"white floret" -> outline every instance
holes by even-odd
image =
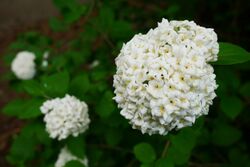
[[[44,120],[46,124],[46,129],[48,132],[51,138],[58,138],[58,140],[61,140],[66,138],[71,135],[75,136],[75,137],[79,135],[81,133],[85,132],[88,128],[90,121],[88,113],[88,107],[86,103],[82,101],[80,101],[76,98],[73,96],[67,95],[63,98],[57,98],[44,102],[42,106],[40,107],[41,111],[45,116],[44,115]]]
[[[192,21],[170,21],[163,19],[155,29],[151,29],[147,34],[139,34],[134,36],[128,43],[124,44],[119,55],[116,59],[117,72],[114,76],[115,99],[121,109],[121,113],[125,118],[129,120],[133,128],[141,130],[142,133],[155,134],[160,134],[164,135],[173,129],[179,129],[187,126],[191,126],[199,116],[207,114],[212,101],[216,95],[214,91],[217,87],[213,67],[208,63],[217,60],[217,56],[219,47],[217,40],[217,36],[213,29],[205,28],[197,25]]]
[[[73,155],[67,148],[68,147],[63,147],[65,148],[62,148],[59,155],[57,160],[55,164],[55,167],[64,167],[67,163],[68,162],[73,160],[77,160],[78,161],[87,167],[88,167],[88,158],[87,160],[86,156],[81,159]]]
[[[16,75],[16,77],[22,80],[26,80],[31,79],[35,76],[36,70],[35,57],[34,53],[26,51],[23,51],[18,53],[12,62],[11,67],[12,72]]]

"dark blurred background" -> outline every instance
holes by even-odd
[[[133,23],[134,29],[145,33],[150,27],[155,27],[156,23],[160,21],[162,17],[169,19],[182,20],[184,19],[193,20],[198,24],[207,27],[212,27],[218,35],[220,41],[225,41],[237,44],[249,51],[250,49],[250,23],[249,19],[250,5],[250,0],[196,0],[180,1],[172,0],[168,1],[138,0],[129,0],[125,1],[109,1],[110,5],[112,5],[119,16]],[[2,76],[7,69],[4,65],[2,59],[9,44],[16,39],[20,33],[34,30],[50,36],[56,39],[67,38],[83,27],[72,26],[70,31],[61,33],[55,33],[50,30],[48,20],[53,16],[59,16],[59,13],[54,5],[52,0],[0,0],[0,76]],[[23,123],[18,120],[4,116],[0,113],[0,167],[8,167],[4,157],[8,151],[11,137],[18,132]],[[237,79],[240,83],[244,83],[249,80],[249,72],[250,66],[248,62],[244,64],[227,68],[219,69],[219,77],[225,74],[227,82],[231,82],[230,77],[232,76]],[[8,86],[8,83],[1,78],[0,87],[0,108],[10,100],[17,96]],[[250,141],[250,139],[247,135],[250,129],[249,119],[243,120],[239,119],[241,122],[239,126],[246,133],[244,133],[246,141]],[[250,99],[244,99],[247,110],[249,110]],[[241,116],[244,117],[249,118],[250,114],[246,113]],[[124,8],[121,8],[120,3],[124,4]],[[226,92],[230,94],[232,92]]]

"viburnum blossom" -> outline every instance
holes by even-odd
[[[217,60],[217,56],[219,48],[217,40],[217,36],[213,29],[201,27],[196,24],[192,21],[170,21],[163,19],[155,29],[151,29],[148,33],[135,35],[128,43],[124,44],[119,55],[116,59],[117,72],[114,76],[115,99],[121,109],[121,114],[131,122],[133,129],[139,129],[143,133],[164,135],[173,129],[179,129],[187,126],[191,126],[199,116],[207,114],[212,101],[216,96],[214,91],[217,87],[213,67],[208,63]]]
[[[85,157],[81,159],[73,155],[67,148],[68,147],[63,147],[65,148],[62,148],[59,155],[57,160],[55,164],[55,167],[64,167],[67,163],[68,162],[73,160],[77,160],[78,161],[87,167],[88,167],[88,159]]]
[[[16,76],[18,78],[22,80],[26,80],[31,79],[35,76],[36,70],[35,57],[34,53],[26,51],[23,51],[18,53],[12,62],[11,67],[11,69]]]
[[[44,102],[42,106],[40,108],[43,114],[45,114],[44,119],[44,120],[46,124],[46,129],[50,135],[51,138],[58,138],[58,140],[64,139],[71,135],[76,136],[77,136],[81,133],[85,132],[88,128],[90,121],[88,113],[88,107],[86,103],[82,101],[80,101],[76,98],[73,96],[67,95],[63,98],[57,98]]]

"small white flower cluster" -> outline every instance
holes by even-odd
[[[26,51],[22,51],[17,54],[15,58],[12,62],[11,67],[11,69],[16,76],[18,78],[22,80],[26,80],[31,79],[35,76],[36,70],[35,65],[36,67],[35,60],[35,55],[31,52]]]
[[[196,118],[202,115],[207,114],[212,101],[216,96],[214,91],[217,87],[213,67],[207,62],[216,61],[219,48],[217,40],[217,36],[213,29],[205,28],[197,25],[192,21],[170,21],[163,19],[155,29],[151,29],[146,35],[140,34],[136,35],[127,43],[123,47],[119,55],[116,59],[117,72],[114,76],[115,97],[114,98],[118,104],[118,107],[122,109],[120,114],[130,121],[134,129],[140,129],[142,133],[166,135],[171,129],[179,129],[183,127],[190,126],[194,123]]]
[[[86,103],[82,101],[80,101],[76,98],[73,96],[67,95],[63,98],[57,98],[44,102],[42,106],[40,108],[43,114],[45,114],[44,120],[46,124],[46,129],[50,135],[51,138],[58,138],[58,140],[64,139],[71,135],[75,136],[75,137],[84,132],[88,129],[88,124],[89,126],[90,121],[88,113],[88,107]]]
[[[57,160],[55,164],[55,167],[64,167],[67,163],[68,162],[73,160],[77,160],[78,161],[87,167],[88,167],[88,159],[85,157],[81,159],[80,159],[77,157],[73,155],[72,154],[67,148],[68,147],[63,147],[65,148],[62,148],[59,155]]]

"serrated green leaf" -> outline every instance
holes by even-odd
[[[64,72],[60,72],[55,74],[53,74],[49,76],[44,76],[42,79],[42,85],[45,91],[46,91],[46,95],[56,97],[60,96],[64,96],[67,92],[69,83],[69,73],[65,71]]]
[[[140,143],[136,145],[133,150],[136,158],[137,159],[141,162],[144,163],[149,163],[153,162],[156,158],[156,154],[154,149],[150,144],[146,143]]]
[[[224,96],[221,100],[220,106],[222,111],[230,118],[232,119],[236,118],[238,114],[242,111],[243,107],[243,103],[242,102],[238,97],[234,96]]]
[[[235,64],[242,63],[246,62],[250,60],[250,53],[248,52],[244,49],[239,46],[230,43],[220,42],[219,45],[219,50],[218,61],[212,63],[212,64],[217,65],[230,65]]]

